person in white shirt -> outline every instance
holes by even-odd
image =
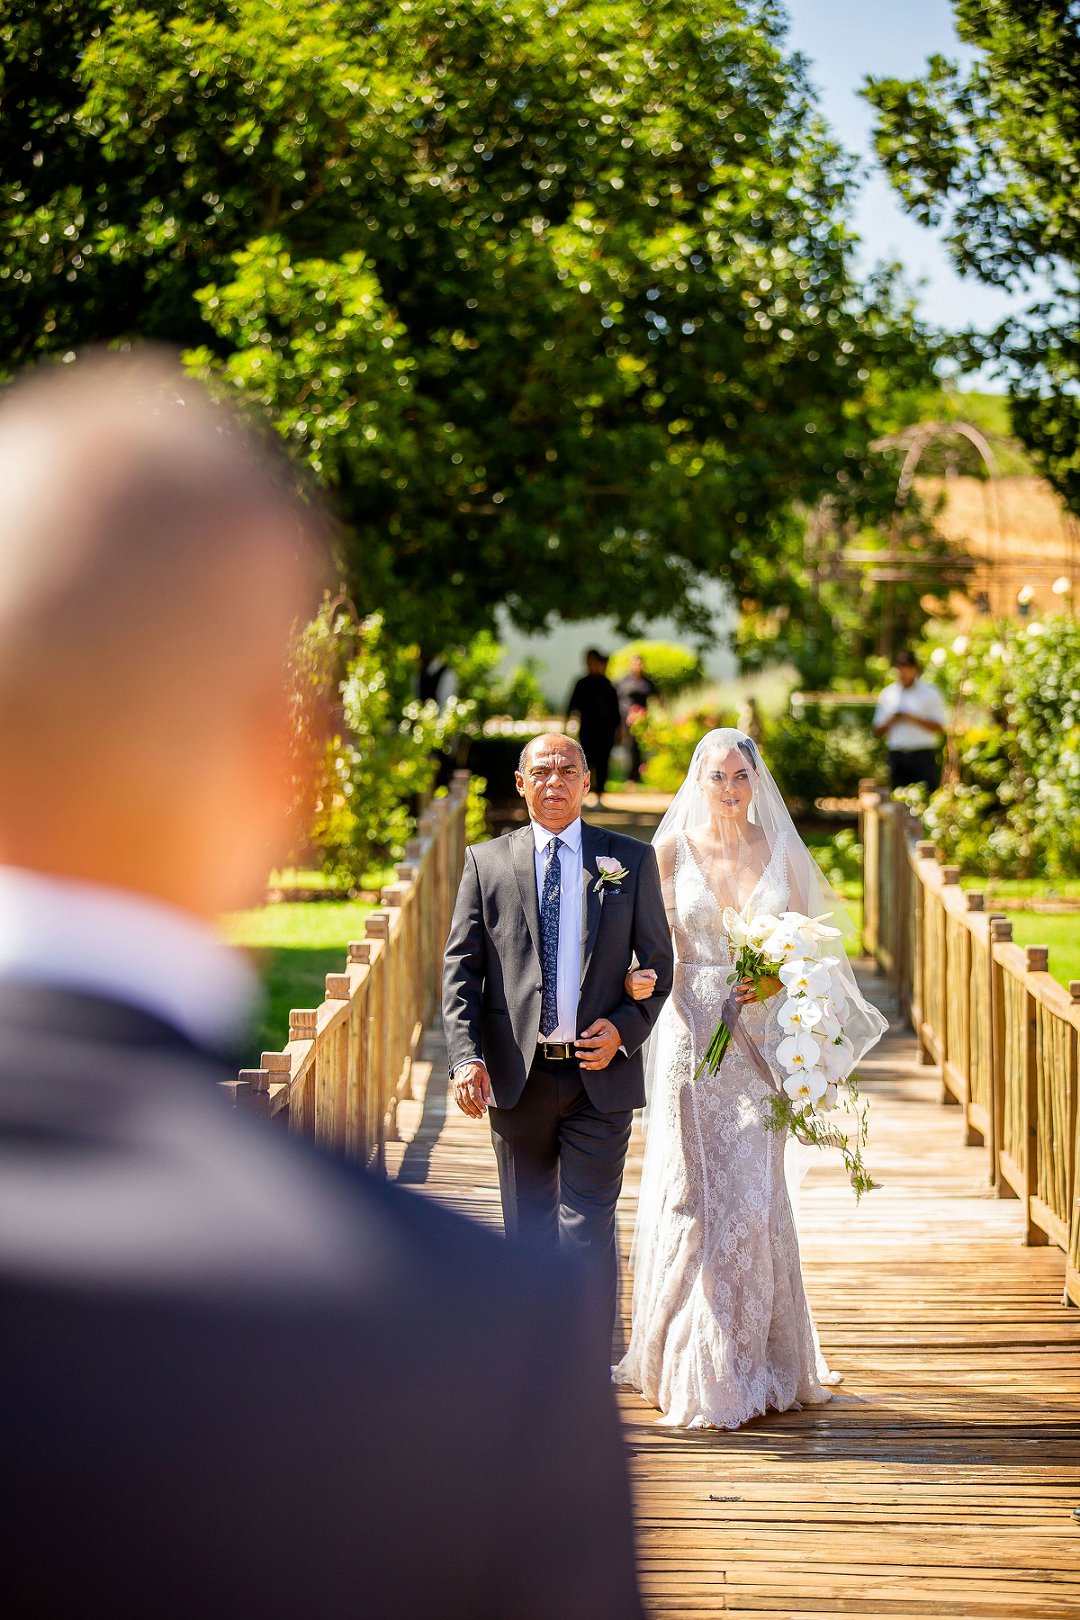
[[[917,661],[912,653],[903,650],[894,659],[895,680],[880,692],[872,723],[874,735],[886,739],[892,789],[921,784],[932,792],[939,786],[940,776],[936,744],[945,734],[947,711],[944,697],[938,688],[921,678]]]

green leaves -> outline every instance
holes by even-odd
[[[1054,296],[972,342],[973,356],[996,364],[1013,388],[1015,427],[1074,511],[1080,508],[1080,460],[1076,448],[1080,414],[1075,398],[1080,369],[1080,326],[1077,319],[1077,280],[1080,270],[1080,40],[1076,7],[1067,0],[954,0],[958,34],[979,53],[966,71],[936,56],[922,81],[870,80],[865,93],[879,114],[875,140],[879,157],[905,206],[925,224],[946,220],[948,249],[959,271],[1022,294],[1036,274],[1049,280]]]
[[[787,56],[776,8],[765,0],[574,0],[426,0],[349,7],[323,0],[165,0],[13,10],[3,112],[11,133],[0,185],[0,321],[10,364],[98,339],[165,338],[267,411],[326,486],[341,519],[341,572],[361,611],[380,609],[400,637],[458,645],[505,605],[523,627],[613,611],[629,630],[664,612],[704,630],[693,592],[702,575],[765,591],[787,569],[781,541],[792,505],[828,494],[867,506],[882,494],[866,469],[865,381],[884,364],[925,363],[921,339],[887,296],[854,285],[844,204],[849,166],[817,121],[798,59]]]

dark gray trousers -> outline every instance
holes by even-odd
[[[506,1235],[559,1247],[585,1270],[598,1305],[603,1306],[614,1330],[618,1300],[618,1261],[615,1226],[616,1209],[632,1124],[632,1110],[602,1113],[589,1101],[576,1061],[549,1062],[536,1058],[519,1102],[511,1109],[492,1108],[489,1117],[499,1172],[501,1197]]]

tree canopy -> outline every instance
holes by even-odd
[[[851,167],[818,119],[799,60],[786,51],[782,10],[769,0],[403,0],[387,3],[254,0],[8,0],[0,8],[4,64],[0,118],[0,328],[7,365],[126,337],[166,340],[190,350],[193,363],[264,406],[330,492],[342,520],[342,569],[361,611],[383,610],[390,630],[433,647],[464,639],[503,605],[528,629],[550,618],[614,613],[628,628],[664,611],[694,622],[693,583],[703,572],[754,598],[783,583],[794,505],[828,494],[841,508],[884,509],[892,490],[868,453],[876,397],[925,374],[926,346],[884,279],[855,283],[846,200]]]
[[[1010,380],[1014,428],[1075,513],[1080,510],[1080,324],[1078,313],[1080,261],[1080,9],[1075,0],[953,0],[957,33],[979,53],[967,69],[938,56],[930,59],[925,78],[909,81],[886,78],[869,80],[866,95],[878,112],[875,147],[906,209],[927,225],[946,221],[948,249],[957,268],[989,284],[1021,292],[1035,275],[1049,279],[1052,295],[1005,322],[975,347],[980,354],[997,362]]]

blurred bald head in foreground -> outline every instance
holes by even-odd
[[[96,354],[68,366],[45,367],[5,392],[0,407],[0,863],[143,891],[207,917],[257,898],[281,846],[296,764],[290,758],[286,663],[290,625],[314,609],[323,520],[298,494],[283,456],[193,382],[167,354],[150,351],[135,355]]]
[[[296,1139],[228,1106],[223,1049],[249,1017],[253,974],[213,935],[209,918],[258,897],[281,847],[296,776],[286,667],[291,628],[316,599],[321,517],[298,495],[280,457],[162,355],[92,358],[41,372],[0,397],[0,1330],[5,1377],[0,1474],[19,1483],[5,1522],[4,1594],[10,1611],[44,1620],[219,1620],[394,1615],[399,1619],[640,1620],[627,1483],[599,1316],[584,1291],[554,1268],[351,1166],[319,1160]]]

